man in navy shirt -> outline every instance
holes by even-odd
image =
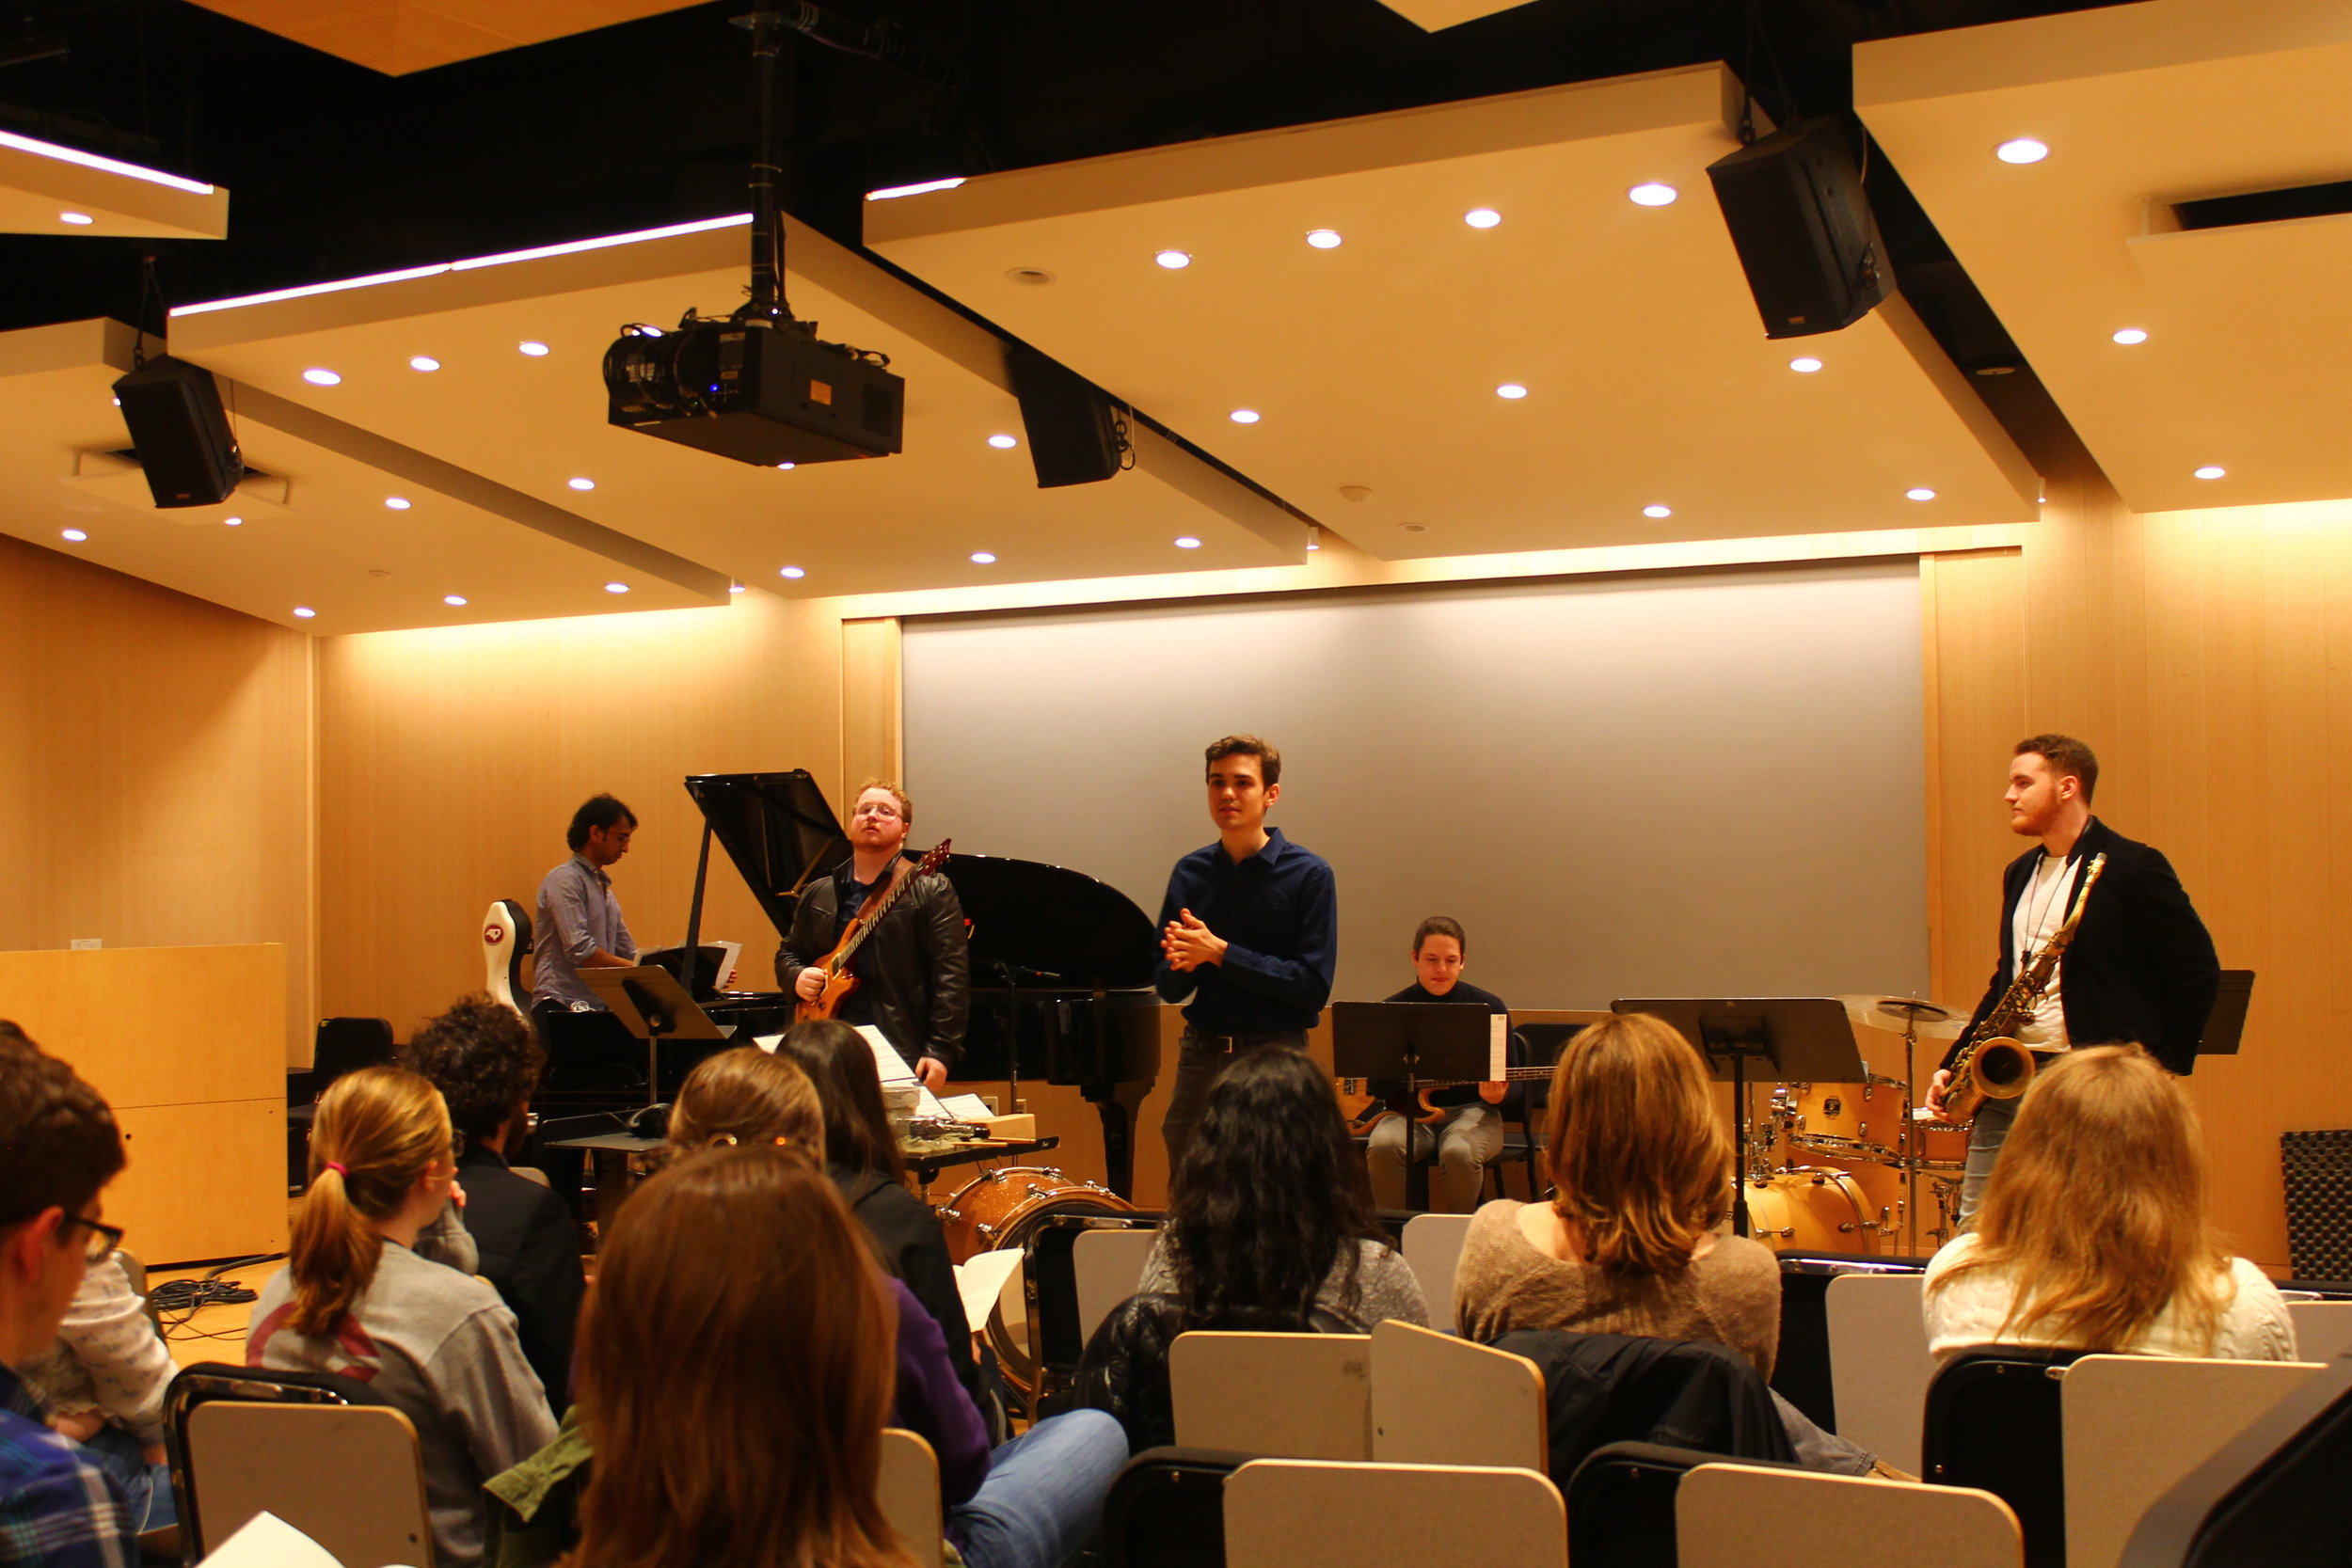
[[[1219,739],[1206,749],[1207,802],[1220,839],[1182,858],[1173,869],[1160,915],[1164,954],[1154,980],[1161,997],[1172,1003],[1190,995],[1176,1079],[1163,1127],[1172,1176],[1190,1142],[1210,1087],[1236,1052],[1268,1044],[1302,1049],[1330,993],[1336,960],[1336,899],[1333,875],[1328,863],[1264,825],[1267,812],[1280,796],[1280,756],[1275,747],[1253,736],[1236,735]]]

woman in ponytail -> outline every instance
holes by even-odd
[[[514,1318],[487,1283],[418,1255],[419,1241],[451,1207],[456,1151],[446,1105],[428,1081],[403,1069],[371,1068],[338,1078],[321,1100],[310,1138],[310,1184],[294,1216],[288,1265],[265,1286],[252,1311],[247,1365],[335,1373],[359,1381],[407,1415],[419,1433],[439,1561],[446,1568],[469,1568],[481,1560],[485,1523],[481,1483],[553,1438],[555,1428],[542,1386],[521,1354]]]

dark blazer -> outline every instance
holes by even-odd
[[[1494,1348],[1533,1360],[1543,1373],[1547,1391],[1549,1473],[1564,1490],[1577,1468],[1594,1449],[1613,1442],[1645,1442],[1703,1450],[1735,1459],[1790,1462],[1795,1454],[1763,1376],[1740,1353],[1722,1343],[1572,1331],[1514,1331],[1493,1341]]]
[[[971,1334],[939,1218],[931,1208],[890,1178],[873,1171],[853,1171],[845,1165],[828,1164],[827,1172],[895,1275],[939,1324],[958,1378],[983,1411],[987,1408],[985,1386],[972,1352]]]
[[[968,932],[953,886],[944,875],[931,874],[909,885],[901,900],[868,937],[860,954],[860,986],[879,1030],[914,1065],[920,1056],[931,1056],[951,1069],[960,1055],[966,1027],[969,993]],[[812,884],[797,901],[790,932],[776,952],[775,972],[780,987],[790,991],[803,971],[834,947],[839,915],[852,871],[847,864],[834,877]]]
[[[2217,994],[2219,967],[2214,943],[2170,864],[2159,850],[2122,836],[2093,816],[2075,847],[2074,857],[2086,866],[2090,857],[2104,852],[2108,859],[2058,971],[2061,1001],[2069,1041],[2076,1046],[2137,1041],[2173,1073],[2188,1074]],[[2042,852],[2037,846],[2011,863],[2006,871],[1996,971],[1970,1022],[1971,1031],[1987,1016],[2015,978],[2011,929],[2015,910]],[[1957,1042],[1943,1064],[1948,1069]]]
[[[462,1218],[479,1251],[479,1270],[516,1315],[521,1349],[545,1388],[550,1406],[559,1412],[566,1407],[575,1334],[585,1286],[575,1224],[561,1197],[547,1186],[516,1174],[498,1152],[470,1143],[459,1159],[458,1179],[467,1197]]]

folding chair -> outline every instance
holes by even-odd
[[[1812,1568],[1831,1560],[1841,1568],[2018,1568],[2024,1544],[2017,1518],[2002,1499],[1985,1491],[1823,1474],[1786,1468],[1716,1463],[1698,1466],[1684,1475],[1676,1500],[1678,1568]]]
[[[1454,1281],[1460,1255],[1472,1216],[1438,1213],[1419,1213],[1405,1222],[1400,1251],[1416,1277],[1433,1323],[1441,1324],[1443,1333],[1458,1333],[1454,1298]]]
[[[1115,1479],[1106,1497],[1103,1527],[1104,1568],[1224,1568],[1225,1534],[1222,1496],[1225,1481],[1253,1456],[1221,1450],[1163,1447],[1149,1449],[1134,1456]]]
[[[1191,1332],[1178,1336],[1169,1351],[1170,1387],[1175,1431],[1179,1446],[1225,1449],[1272,1457],[1359,1461],[1370,1458],[1370,1337],[1365,1335]]]
[[[1522,1468],[1259,1460],[1245,1465],[1227,1481],[1224,1495],[1226,1561],[1232,1568],[1359,1568],[1368,1560],[1410,1559],[1416,1568],[1567,1568],[1565,1516],[1561,1495],[1542,1472]]]
[[[1924,1328],[1922,1273],[1840,1275],[1830,1279],[1824,1299],[1837,1433],[1905,1472],[1921,1473],[1921,1423],[1926,1393],[1938,1369]]]
[[[2290,1302],[2287,1307],[2295,1328],[2298,1357],[2305,1362],[2329,1362],[2352,1348],[2352,1301]]]
[[[1466,1465],[1545,1470],[1549,1460],[1548,1406],[1541,1370],[1526,1358],[1391,1320],[1376,1325],[1372,1334],[1372,1458],[1383,1463]]]
[[[1928,1389],[1922,1442],[1922,1477],[1946,1486],[1979,1488],[2002,1498],[2013,1510],[2023,1532],[2027,1568],[2065,1568],[2066,1548],[2064,1449],[2060,1386],[2067,1369],[2083,1352],[2011,1346],[1989,1346],[1960,1352],[1936,1373]]]
[[[1029,1344],[1038,1368],[1036,1394],[1041,1408],[1050,1409],[1053,1398],[1067,1389],[1081,1360],[1087,1340],[1109,1312],[1136,1291],[1133,1285],[1104,1302],[1098,1296],[1120,1267],[1120,1245],[1141,1246],[1148,1252],[1148,1243],[1126,1241],[1125,1232],[1155,1239],[1165,1220],[1161,1214],[1147,1212],[1131,1214],[1057,1213],[1043,1218],[1025,1242],[1023,1274],[1027,1293]],[[1086,1283],[1081,1286],[1078,1243],[1098,1229],[1119,1234],[1104,1253],[1097,1253],[1089,1242]],[[1141,1260],[1135,1264],[1139,1278]]]
[[[944,1560],[943,1512],[938,1469],[934,1449],[919,1433],[891,1427],[883,1432],[878,1495],[883,1516],[898,1536],[901,1546],[918,1568],[940,1568]]]
[[[2352,1511],[2344,1506],[2344,1478],[2352,1472],[2352,1360],[2341,1359],[2314,1369],[2303,1384],[2191,1471],[2147,1510],[2122,1554],[2122,1568],[2337,1568],[2352,1559]]]

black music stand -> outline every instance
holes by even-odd
[[[1669,1023],[1702,1051],[1714,1079],[1734,1085],[1737,1132],[1735,1198],[1732,1216],[1735,1235],[1750,1234],[1746,1191],[1749,1120],[1747,1064],[1754,1059],[1769,1066],[1778,1082],[1862,1083],[1866,1074],[1843,1004],[1833,998],[1617,1000],[1611,1005],[1613,1012],[1650,1014]]]
[[[1405,1083],[1406,1095],[1417,1095],[1422,1084],[1481,1083],[1492,1077],[1492,1013],[1486,1009],[1445,1003],[1340,1002],[1330,1006],[1335,1071],[1338,1077]],[[1406,1132],[1406,1205],[1417,1212],[1427,1210],[1427,1164],[1413,1156],[1412,1128]]]
[[[663,1038],[718,1040],[730,1039],[730,1032],[715,1022],[694,1003],[669,971],[647,964],[628,967],[586,967],[576,972],[632,1035],[645,1043],[648,1062],[647,1083],[648,1105],[659,1103],[659,1044]]]
[[[2216,999],[2205,1024],[2196,1053],[2201,1055],[2236,1054],[2239,1050],[2256,973],[2249,970],[2220,970],[2218,975]]]

